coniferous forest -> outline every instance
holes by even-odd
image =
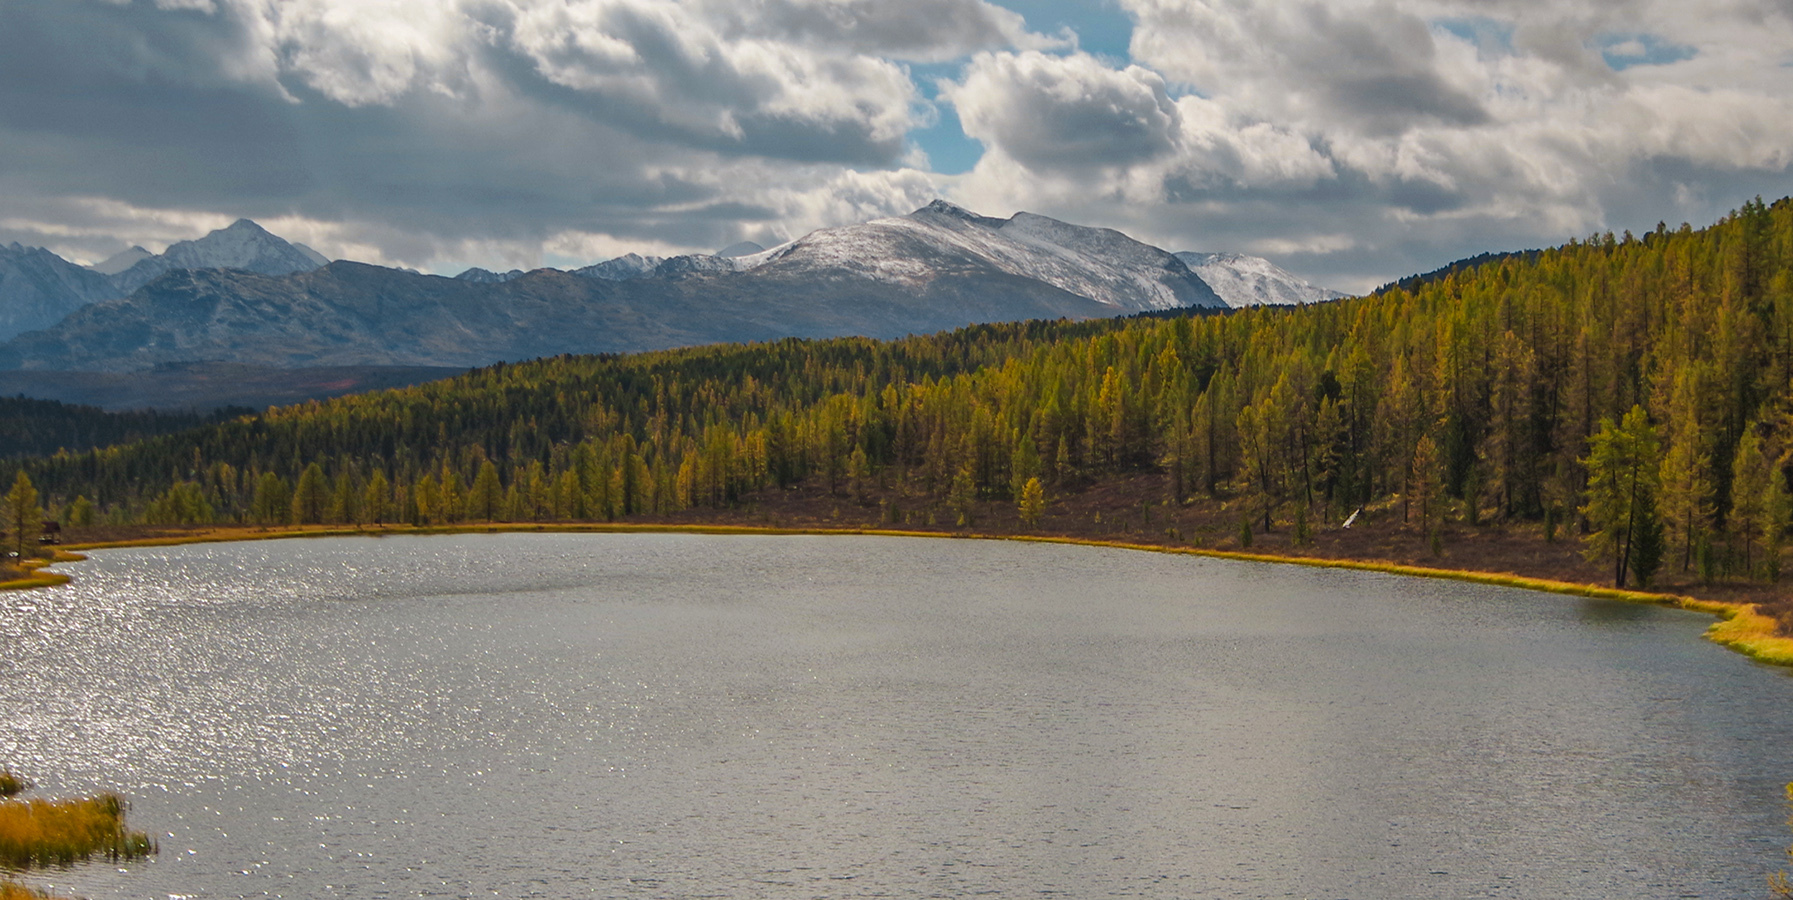
[[[749,505],[762,491],[799,484],[849,497],[871,482],[905,484],[943,524],[969,523],[977,504],[1003,500],[1028,509],[1138,472],[1162,473],[1166,503],[1226,502],[1243,533],[1320,528],[1370,506],[1441,541],[1445,524],[1525,524],[1581,541],[1618,584],[1645,584],[1662,571],[1767,581],[1777,579],[1793,461],[1793,201],[1751,202],[1712,227],[1601,235],[1538,253],[1514,255],[1365,297],[1301,308],[1261,308],[1218,315],[989,325],[889,342],[853,339],[726,345],[625,356],[559,357],[479,369],[448,381],[292,407],[105,449],[9,461],[0,470],[9,485],[20,470],[71,523],[346,523],[610,520]]]

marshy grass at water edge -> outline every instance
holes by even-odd
[[[69,865],[102,854],[112,860],[136,858],[157,852],[157,847],[145,833],[129,831],[125,823],[126,804],[116,795],[103,794],[96,797],[61,800],[32,799],[0,801],[0,866],[22,869],[34,866]]]

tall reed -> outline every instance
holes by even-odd
[[[66,800],[47,800],[41,799],[0,801],[0,865],[16,868],[50,865],[67,865],[101,854],[112,860],[135,858],[156,852],[156,846],[145,833],[129,831],[124,822],[125,804],[114,794],[103,794],[96,797]]]

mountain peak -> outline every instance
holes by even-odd
[[[990,228],[1000,228],[1007,220],[980,215],[943,199],[935,200],[911,214],[908,218],[922,220],[933,218],[943,218],[957,220]]]
[[[231,268],[267,275],[282,275],[313,270],[320,267],[324,258],[315,252],[288,242],[247,218],[240,218],[225,228],[215,230],[197,239],[175,242],[161,254],[141,258],[112,276],[121,293],[130,293],[165,273],[177,269]]]

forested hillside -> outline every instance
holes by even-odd
[[[1714,226],[1600,237],[1476,267],[1416,287],[1299,309],[1259,309],[1214,316],[984,326],[891,342],[852,339],[721,346],[619,357],[562,357],[480,370],[445,382],[291,408],[125,447],[24,462],[24,470],[57,503],[85,495],[114,521],[327,521],[586,520],[738,504],[765,488],[805,481],[848,495],[869,481],[905,483],[948,517],[968,515],[976,499],[1015,498],[1036,477],[1052,496],[1074,493],[1111,476],[1161,469],[1170,501],[1228,498],[1248,529],[1306,528],[1378,503],[1430,529],[1443,520],[1546,522],[1548,531],[1584,534],[1620,582],[1645,579],[1658,567],[1772,579],[1787,518],[1786,476],[1793,445],[1793,202],[1751,203]]]
[[[160,410],[109,412],[96,407],[21,397],[0,397],[0,458],[52,454],[60,450],[82,450],[119,444],[226,420],[255,411],[245,407],[227,407],[207,414]]]

